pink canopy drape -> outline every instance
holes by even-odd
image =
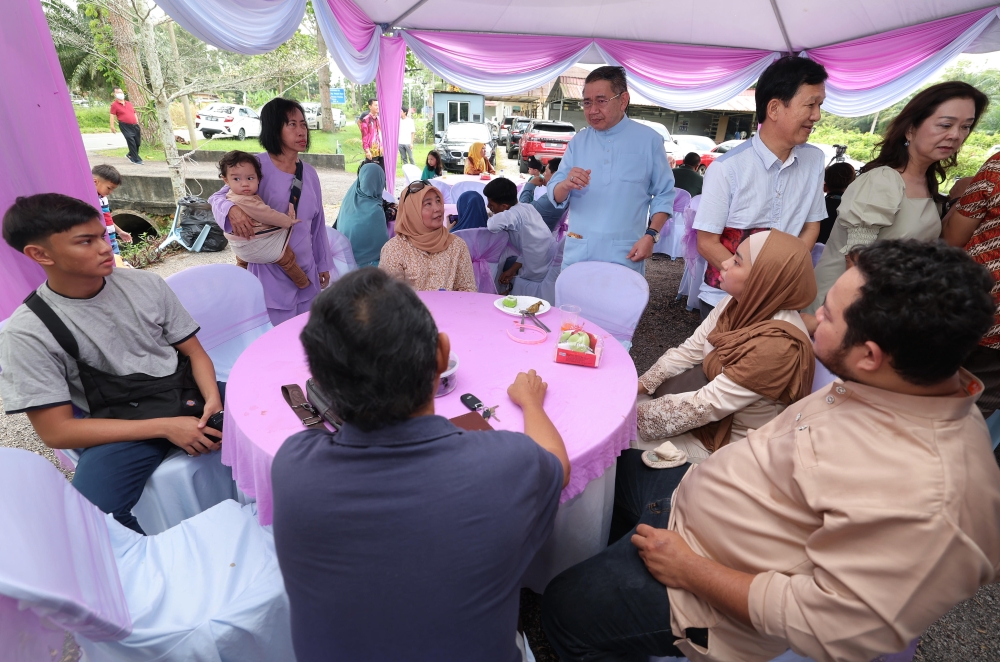
[[[70,97],[40,3],[35,0],[6,3],[0,26],[0,90],[0,116],[4,121],[4,137],[0,145],[0,213],[5,212],[18,197],[46,192],[58,192],[78,198],[96,206],[98,201],[81,135],[78,128]],[[0,241],[0,320],[6,319],[28,294],[45,280],[44,271],[36,264]]]

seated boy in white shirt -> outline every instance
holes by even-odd
[[[487,224],[487,228],[494,233],[506,231],[516,255],[508,259],[499,278],[501,285],[510,283],[517,277],[528,281],[539,282],[544,280],[555,254],[556,241],[538,211],[530,204],[519,204],[516,184],[507,178],[496,178],[489,182],[482,191],[488,202],[487,206],[492,215]]]

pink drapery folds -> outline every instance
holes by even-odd
[[[845,116],[860,116],[874,112],[901,100],[918,89],[953,58],[969,49],[980,35],[997,20],[997,8],[988,8],[828,46],[803,51],[802,55],[823,64],[830,76],[826,84],[827,94],[824,109],[835,114]]]
[[[376,80],[376,87],[380,110],[386,179],[386,189],[392,193],[394,190],[398,152],[398,138],[405,66],[406,45],[401,37],[391,37],[381,36],[380,41],[379,65]]]
[[[6,90],[0,97],[0,117],[6,129],[0,145],[0,215],[13,204],[16,197],[46,192],[58,192],[78,198],[96,207],[98,200],[69,94],[40,2],[9,2],[0,25],[0,89]],[[0,320],[6,319],[28,294],[45,280],[45,274],[38,265],[0,241]]]

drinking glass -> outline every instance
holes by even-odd
[[[580,306],[569,304],[564,304],[560,306],[561,316],[561,330],[563,331],[575,329],[579,326],[579,317],[581,310]]]

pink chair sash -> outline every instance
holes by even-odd
[[[467,245],[472,259],[474,272],[478,291],[482,293],[497,294],[491,266],[498,263],[503,252],[508,246],[508,238],[506,232],[494,233],[484,228],[454,231],[455,236],[461,238]]]

